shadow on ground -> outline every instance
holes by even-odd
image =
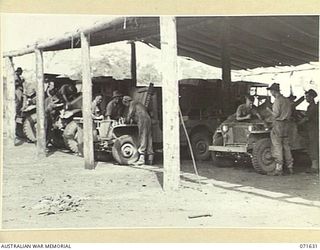
[[[320,188],[318,176],[305,173],[308,168],[310,163],[306,161],[302,158],[296,162],[294,170],[295,170],[295,174],[291,176],[287,175],[283,176],[267,176],[256,173],[252,166],[245,164],[236,163],[232,166],[228,168],[219,168],[213,165],[211,161],[205,161],[197,162],[197,168],[199,175],[200,182],[204,185],[213,184],[211,185],[229,190],[248,193],[273,199],[277,199],[300,204],[305,202],[302,200],[313,201],[320,201]],[[195,174],[195,170],[187,152],[182,150],[180,155],[181,159],[181,180],[190,183],[198,184],[198,179]],[[163,189],[163,178],[162,155],[158,153],[155,158],[155,166],[129,166],[133,168],[143,169],[154,172],[160,185]],[[54,156],[55,152],[61,152],[70,154],[74,154],[67,150],[59,149],[51,147],[48,153],[48,157]],[[281,193],[281,195],[276,195],[267,192]],[[110,159],[105,162],[115,163]]]
[[[209,160],[204,162],[197,162],[197,166],[200,177],[207,179],[211,179],[232,184],[237,185],[237,188],[244,187],[243,189],[250,187],[277,193],[282,193],[286,195],[286,198],[300,198],[315,201],[320,201],[320,194],[319,192],[320,188],[318,176],[305,173],[309,166],[302,164],[295,166],[295,175],[273,176],[267,176],[256,173],[252,167],[247,165],[245,166],[237,165],[227,168],[221,168],[215,167]],[[184,173],[194,173],[193,165],[183,162],[181,165],[181,171]]]

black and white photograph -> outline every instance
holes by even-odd
[[[53,229],[194,228],[320,229],[319,129],[319,97],[320,73],[319,50],[319,15],[313,15],[191,15],[137,15],[133,16],[40,14],[7,13],[1,15],[1,46],[2,146],[1,228],[7,230]]]

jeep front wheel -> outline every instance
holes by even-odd
[[[254,145],[252,153],[252,164],[254,168],[258,173],[265,174],[274,171],[276,165],[274,160],[272,156],[271,144],[271,140],[269,138],[265,138],[257,141]]]
[[[137,147],[132,137],[128,135],[125,135],[121,136],[116,139],[112,148],[112,155],[115,160],[120,164],[123,165],[129,165],[134,163],[138,160],[139,156],[138,152]]]

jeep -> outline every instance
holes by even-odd
[[[234,165],[236,161],[249,161],[257,172],[261,174],[267,174],[270,172],[274,171],[276,165],[272,154],[272,146],[270,137],[270,133],[272,128],[272,119],[271,114],[267,111],[267,107],[271,108],[272,106],[270,98],[266,98],[264,103],[256,108],[263,120],[259,120],[258,118],[254,118],[247,121],[237,121],[235,113],[231,116],[218,127],[213,136],[212,144],[209,148],[214,166],[225,167]],[[297,153],[304,152],[307,145],[307,139],[306,132],[303,127],[301,128],[297,126],[297,121],[301,119],[304,115],[304,111],[295,111],[291,121],[289,133],[290,146],[294,156]],[[297,101],[301,102],[302,98]]]

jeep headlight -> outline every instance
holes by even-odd
[[[222,125],[221,129],[223,130],[221,131],[225,133],[228,132],[229,128],[227,125]]]
[[[248,127],[248,131],[251,132],[254,130],[254,126],[253,125],[249,125]]]

